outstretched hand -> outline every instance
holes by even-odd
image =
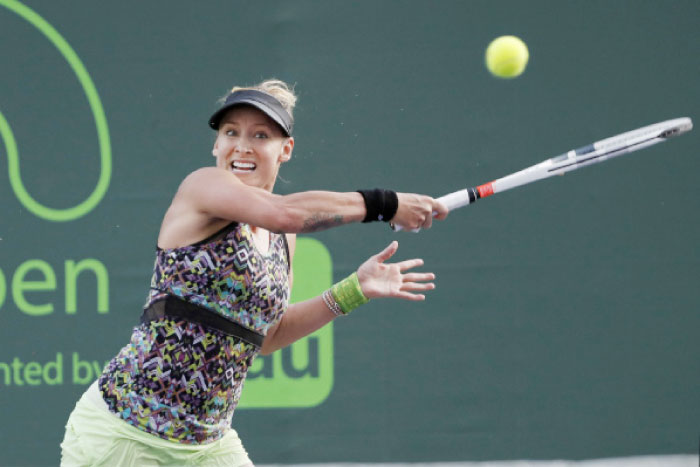
[[[398,246],[398,242],[394,241],[381,252],[371,257],[360,266],[357,272],[358,279],[364,295],[368,298],[392,297],[415,301],[425,300],[425,296],[419,292],[435,289],[435,285],[431,281],[435,279],[435,274],[429,273],[405,272],[409,270],[423,265],[423,259],[414,259],[393,263],[384,263],[396,253]]]

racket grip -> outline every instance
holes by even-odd
[[[436,199],[447,207],[449,211],[466,206],[470,204],[469,189],[463,189],[443,196]],[[392,224],[392,229],[397,232],[403,230],[402,226]],[[412,229],[409,231],[416,233],[422,229],[418,228],[416,229]],[[437,216],[437,212],[432,212],[433,217]]]
[[[470,203],[469,189],[465,189],[450,193],[439,198],[436,199],[447,207],[449,211],[469,205]]]

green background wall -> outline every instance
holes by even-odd
[[[487,181],[592,141],[664,119],[699,115],[699,1],[265,1],[62,2],[30,0],[23,3],[54,27],[77,54],[95,86],[106,117],[112,158],[109,189],[92,212],[69,222],[53,222],[38,217],[20,203],[9,181],[7,140],[0,147],[0,361],[10,368],[13,361],[46,363],[63,354],[64,383],[21,386],[0,369],[0,465],[57,465],[64,422],[86,384],[72,384],[70,369],[73,356],[102,365],[126,343],[146,295],[160,219],[181,179],[191,170],[211,163],[212,134],[205,123],[216,102],[233,84],[251,84],[273,75],[298,85],[295,159],[284,167],[276,191],[286,193],[310,189],[350,190],[378,186],[437,195]],[[395,238],[400,239],[399,259],[420,256],[437,276],[437,287],[423,303],[375,301],[332,327],[333,388],[325,401],[311,408],[239,409],[233,422],[255,462],[400,461],[585,458],[696,452],[700,417],[699,254],[698,137],[696,132],[623,159],[509,192],[456,213],[427,232],[395,235],[384,225],[354,225],[313,236],[329,250],[336,281]],[[17,13],[18,3],[0,0],[0,109],[17,141],[23,185],[40,204],[64,210],[81,202],[94,190],[102,169],[98,134],[89,103],[73,70],[48,38]],[[517,34],[530,45],[531,61],[523,77],[497,81],[483,69],[483,51],[490,40],[502,34]],[[97,260],[108,273],[108,311],[98,313],[98,283],[91,272],[79,276],[76,313],[66,313],[66,261]],[[16,302],[15,295],[35,305],[52,305],[44,316],[30,316]],[[31,267],[24,280],[43,290],[21,291],[12,279],[23,265]],[[36,365],[28,378],[37,381]]]

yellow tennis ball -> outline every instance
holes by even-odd
[[[485,58],[487,69],[494,75],[501,78],[514,78],[518,76],[525,70],[529,57],[529,52],[525,43],[519,38],[515,36],[502,36],[493,40],[486,49]]]

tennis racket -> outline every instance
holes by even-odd
[[[643,127],[598,141],[592,144],[573,150],[493,181],[474,187],[464,189],[450,193],[438,198],[450,211],[469,205],[480,199],[540,180],[557,175],[563,175],[568,172],[648,147],[687,132],[691,130],[693,126],[690,118],[676,118]],[[394,226],[395,231],[403,230],[398,226]],[[421,229],[411,230],[416,232]]]

